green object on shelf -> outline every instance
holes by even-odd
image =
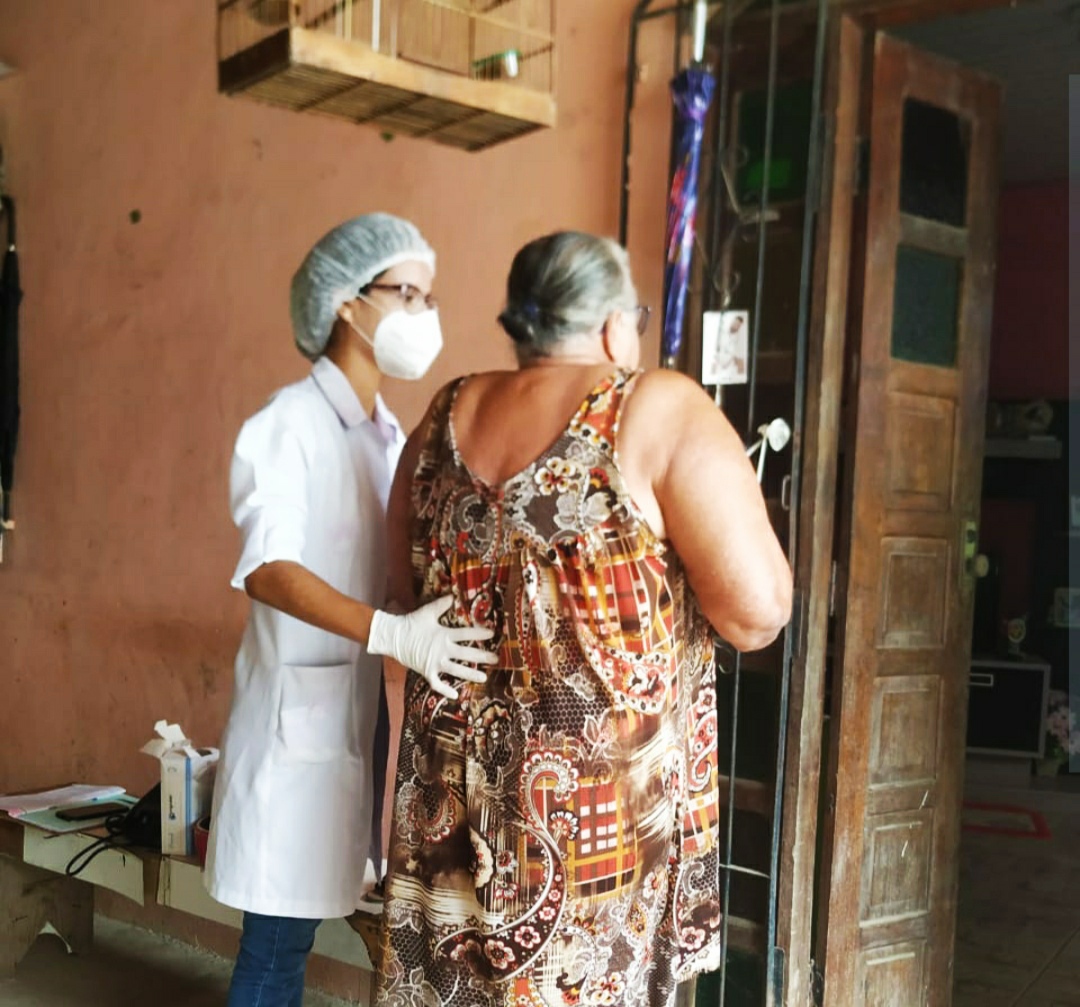
[[[773,203],[797,200],[805,196],[812,117],[812,89],[809,80],[780,86],[775,91],[774,118],[769,185],[769,201]],[[759,204],[764,171],[764,154],[766,134],[767,93],[762,90],[744,92],[739,99],[738,145],[747,158],[738,172],[737,187],[740,200],[747,205]]]
[[[792,186],[793,168],[790,159],[774,157],[771,166],[770,187],[778,191],[790,190]],[[761,186],[764,172],[764,164],[761,160],[747,166],[744,176],[744,183],[747,188],[755,193],[759,191]]]

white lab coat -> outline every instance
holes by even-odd
[[[381,662],[358,645],[254,601],[236,662],[232,708],[221,746],[205,878],[207,890],[220,903],[259,914],[300,918],[336,918],[353,912],[362,894],[372,815],[372,743],[377,711]],[[231,506],[244,543],[232,585],[243,590],[245,577],[264,563],[283,559],[298,562],[343,593],[377,607],[385,601],[385,518],[390,483],[405,439],[399,424],[379,400],[374,421],[367,416],[342,372],[326,358],[317,361],[308,379],[285,388],[244,425],[237,442],[231,470]]]

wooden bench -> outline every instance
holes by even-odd
[[[214,901],[203,888],[201,864],[189,858],[169,857],[143,849],[107,849],[95,857],[76,879],[64,876],[69,861],[104,834],[98,831],[52,834],[0,814],[0,962],[0,978],[9,977],[41,932],[57,934],[72,953],[84,953],[92,947],[95,889],[109,890],[140,906],[160,906],[239,930],[243,914]],[[313,954],[371,973],[373,955],[377,953],[379,918],[356,915],[352,920],[327,920],[318,928]]]

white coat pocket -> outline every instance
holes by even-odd
[[[341,758],[349,753],[352,733],[352,681],[356,671],[352,663],[332,666],[282,665],[282,685],[277,732],[287,758],[292,761],[318,763]]]

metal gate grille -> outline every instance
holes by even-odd
[[[819,204],[823,141],[822,110],[828,0],[796,4],[788,0],[729,0],[706,3],[709,44],[705,61],[717,79],[699,191],[699,212],[688,314],[688,335],[678,367],[691,373],[698,361],[694,344],[703,311],[743,307],[751,313],[747,385],[723,395],[722,407],[748,444],[757,438],[759,421],[783,414],[794,432],[789,455],[775,458],[763,486],[774,524],[795,570],[802,438],[814,234]],[[717,880],[723,913],[721,968],[684,992],[681,1002],[702,1007],[752,1007],[783,1004],[784,954],[777,942],[785,751],[791,669],[802,639],[803,592],[797,583],[793,619],[779,641],[760,654],[742,655],[717,641],[721,780],[725,796],[721,816],[721,869]],[[646,24],[667,22],[674,39],[672,75],[679,70],[684,39],[702,0],[671,3],[639,0],[632,16],[626,84],[619,240],[627,245],[631,189],[632,121],[639,67],[639,35]],[[781,47],[781,25],[797,14],[806,24],[793,47]]]

